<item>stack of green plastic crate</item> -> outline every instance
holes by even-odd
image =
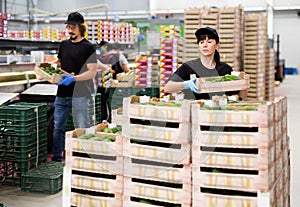
[[[30,170],[22,176],[21,183],[21,191],[37,192],[49,194],[54,194],[58,192],[62,189],[63,175],[63,171],[64,163],[58,162],[48,162],[42,164],[36,168]]]
[[[42,163],[46,161],[47,155],[47,105],[45,104],[24,103],[22,102],[0,107],[0,185],[20,185],[20,179],[22,174]]]

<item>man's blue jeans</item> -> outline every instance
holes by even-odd
[[[75,120],[74,121],[75,128],[86,128],[90,127],[89,108],[89,101],[88,97],[56,97],[54,105],[54,122],[53,145],[53,153],[54,155],[52,159],[54,161],[62,161],[62,153],[65,147],[65,133],[66,125],[69,115],[71,108],[72,110],[72,115]]]

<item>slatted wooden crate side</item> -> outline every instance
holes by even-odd
[[[257,170],[265,170],[275,163],[275,146],[273,145],[268,148],[260,148],[257,154],[252,154],[232,153],[228,153],[209,151],[201,151],[199,146],[192,146],[192,163],[194,166],[213,167],[225,168],[234,169]]]
[[[71,187],[74,188],[78,189],[91,191],[108,193],[113,194],[120,194],[120,196],[123,192],[123,176],[119,175],[117,175],[115,179],[110,179],[106,178],[96,177],[82,175],[72,174],[71,179]]]
[[[65,147],[67,151],[79,152],[84,153],[97,155],[116,156],[122,156],[122,152],[123,140],[122,135],[118,134],[107,133],[99,132],[95,133],[95,135],[100,136],[110,136],[116,140],[114,142],[102,141],[97,141],[81,139],[76,138],[72,137],[73,133],[73,131],[68,131],[70,132],[66,132],[66,142]]]
[[[266,147],[270,146],[275,142],[274,131],[274,124],[271,124],[267,127],[258,127],[258,132],[240,132],[218,131],[213,131],[214,129],[212,125],[209,131],[205,131],[201,130],[201,125],[197,125],[193,124],[192,127],[192,144],[195,146],[229,147],[243,148]]]
[[[119,114],[118,111],[118,109],[114,109],[113,111],[112,109],[112,123],[116,124],[117,125],[122,126],[123,122],[123,114]]]
[[[124,137],[123,146],[123,155],[124,157],[128,157],[152,161],[169,163],[174,164],[179,164],[188,165],[190,162],[191,145],[189,144],[180,144],[180,149],[167,147],[163,147],[147,145],[143,145],[138,143],[132,143],[130,142],[130,138]]]
[[[191,108],[192,120],[192,124],[204,124],[218,126],[246,126],[251,127],[249,126],[268,127],[274,120],[274,104],[269,102],[265,105],[259,105],[257,111],[241,111],[219,110],[204,110],[200,109],[200,104],[192,104]]]
[[[161,126],[155,126],[155,124],[153,121],[153,125],[149,125],[135,124],[130,123],[130,119],[126,118],[123,123],[122,129],[122,133],[125,137],[129,137],[133,139],[143,140],[148,141],[154,141],[168,143],[182,144],[191,143],[190,132],[190,123],[179,123],[178,128],[175,128],[167,127],[167,123],[161,123]]]
[[[123,200],[125,201],[129,201],[131,196],[132,197],[136,197],[144,199],[148,199],[163,202],[185,205],[191,205],[192,196],[191,192],[192,188],[191,184],[184,184],[183,183],[182,188],[177,188],[162,186],[155,185],[137,182],[132,181],[132,178],[128,177],[124,177],[124,187]]]
[[[133,162],[133,158],[125,157],[124,160],[124,176],[129,177],[158,181],[174,183],[186,183],[190,184],[191,182],[191,165],[184,165],[180,167],[176,166],[164,165],[166,166],[155,165],[155,164],[144,161],[143,160],[143,164],[139,163]]]
[[[198,166],[193,166],[192,169],[193,185],[209,188],[213,188],[228,189],[240,191],[245,191],[258,192],[256,191],[265,192],[269,192],[274,185],[276,177],[275,176],[275,163],[265,170],[258,170],[258,174],[238,174],[215,172],[205,172],[200,170],[202,169]]]
[[[123,157],[110,157],[114,159],[110,160],[106,159],[101,159],[90,154],[89,158],[85,157],[75,156],[72,155],[72,151],[66,151],[66,156],[65,165],[71,167],[73,171],[74,170],[77,170],[86,172],[97,173],[113,175],[123,175]]]
[[[122,198],[121,196],[117,196],[113,198],[109,197],[105,197],[88,195],[84,194],[76,193],[71,192],[71,203],[73,206],[84,207],[82,206],[90,207],[95,206],[116,207],[123,207],[122,202]]]
[[[123,117],[136,118],[154,120],[160,121],[175,122],[190,122],[190,107],[191,101],[185,100],[181,102],[180,101],[181,105],[180,107],[158,106],[147,105],[137,104],[131,104],[131,101],[132,97],[128,97],[123,99]]]
[[[230,195],[224,195],[220,194],[208,193],[201,192],[200,187],[201,186],[197,186],[193,185],[192,196],[192,207],[223,207],[227,206],[232,207],[239,207],[243,206],[248,207],[258,207],[259,200],[260,200],[263,196],[265,200],[267,198],[270,202],[270,206],[265,206],[268,207],[274,207],[275,203],[276,195],[274,186],[270,191],[269,194],[265,194],[261,195],[257,194],[257,196],[252,196]]]

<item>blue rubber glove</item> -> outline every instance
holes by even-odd
[[[75,80],[75,79],[73,75],[65,74],[62,75],[63,80],[56,85],[60,86],[63,85],[67,86],[76,81]]]
[[[193,92],[198,94],[202,94],[198,91],[198,87],[196,85],[196,78],[193,78],[193,79],[186,81],[184,81],[184,89],[189,89]]]

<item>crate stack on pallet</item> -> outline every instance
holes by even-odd
[[[219,33],[221,45],[219,50],[220,54],[220,58],[222,62],[225,62],[231,66],[233,70],[238,71],[242,70],[242,50],[243,20],[243,16],[244,16],[242,7],[238,6],[239,7],[226,7],[221,9],[220,12],[219,29]]]
[[[219,30],[219,19],[220,13],[219,15],[220,9],[218,8],[209,8],[203,7],[204,11],[201,18],[202,18],[201,22],[200,27],[208,27],[206,26],[213,28],[217,31]]]
[[[167,26],[161,26],[160,29],[160,58],[159,62],[160,74],[160,95],[162,98],[165,94],[163,90],[163,89],[169,78],[177,69],[178,67],[178,57],[179,49],[181,52],[182,48],[179,47],[181,41],[179,27],[174,25],[171,25]]]
[[[113,42],[117,41],[117,27],[113,22],[105,21],[98,21],[98,41],[104,40],[109,42]]]
[[[244,71],[250,75],[250,88],[248,91],[248,95],[247,100],[258,100],[260,101],[265,100],[265,82],[266,66],[267,32],[267,21],[265,13],[250,13],[245,16],[245,25],[244,58]]]
[[[104,136],[109,137],[110,141],[101,140],[101,138],[91,139],[85,139],[78,137],[80,130],[67,132],[66,137],[66,158],[64,170],[63,201],[63,207],[78,206],[95,206],[122,207],[123,181],[123,175],[122,136],[119,134],[106,133],[102,132],[97,132],[97,128],[93,127],[85,130],[85,135],[96,135],[104,138]]]
[[[275,158],[276,160],[276,173],[275,175],[277,179],[276,181],[278,186],[276,189],[276,193],[277,203],[276,207],[280,207],[284,206],[286,207],[290,207],[290,144],[289,137],[287,133],[287,97],[276,97],[274,101],[275,105],[275,124],[276,154]]]
[[[47,105],[45,104],[26,103],[20,102],[5,106],[0,106],[0,124],[1,128],[0,145],[0,185],[8,185],[21,186],[21,176],[30,169],[33,168],[46,161],[47,155]]]
[[[123,144],[124,166],[124,182],[123,207],[177,206],[188,207],[191,205],[191,177],[190,154],[190,103],[187,101],[181,102],[181,106],[175,106],[147,105],[139,103],[138,97],[128,97],[123,100],[123,117],[122,134],[124,138]]]
[[[280,178],[275,174],[278,169],[276,158],[279,159],[278,148],[280,149],[281,145],[277,140],[274,132],[277,126],[275,122],[275,104],[272,102],[245,102],[237,105],[229,105],[222,110],[208,110],[196,102],[192,107],[192,153],[193,207],[243,206],[252,207],[260,206],[259,203],[263,202],[263,206],[286,206],[277,204],[279,200],[278,190],[280,193],[282,188],[279,183]]]
[[[185,10],[184,15],[184,52],[183,61],[185,62],[199,57],[199,53],[197,44],[197,40],[195,36],[195,32],[199,27],[200,29],[201,22],[201,18],[203,10],[204,9],[198,8],[192,8],[194,9]]]
[[[89,21],[85,22],[85,23],[87,27],[87,34],[86,32],[87,37],[86,38],[90,41],[94,41],[94,42],[98,41],[98,22],[96,21]]]
[[[118,42],[123,43],[132,43],[135,41],[132,41],[132,35],[133,33],[132,28],[132,24],[126,23],[122,23],[124,24],[119,25],[118,29],[117,33],[118,31]]]
[[[135,79],[134,83],[135,87],[144,88],[146,87],[159,86],[159,67],[158,62],[159,57],[157,56],[141,56],[135,60],[136,64],[135,75]]]
[[[265,100],[270,100],[268,101],[274,100],[275,92],[275,71],[275,52],[273,48],[269,48],[267,49],[266,58],[266,65],[265,82]]]
[[[0,13],[0,37],[5,38],[7,37],[8,33],[8,27],[7,29],[8,24],[8,20],[10,15],[8,14],[4,14]]]

